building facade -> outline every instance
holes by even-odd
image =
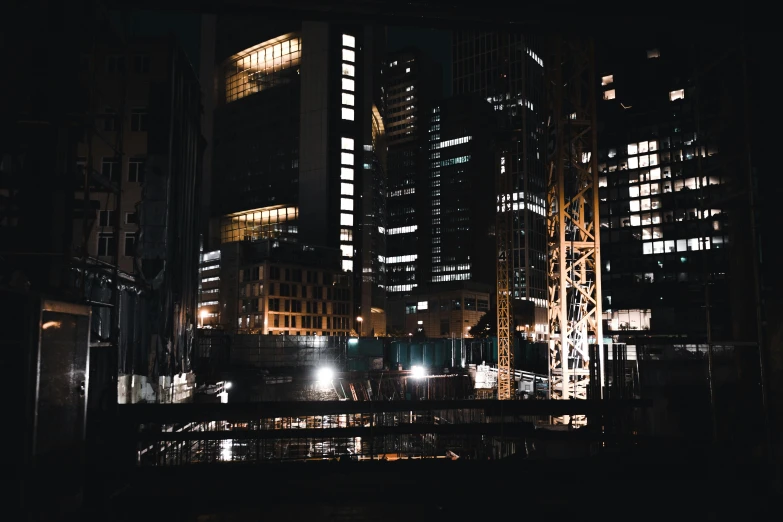
[[[203,253],[201,257],[201,306],[200,323],[202,327],[217,327],[239,333],[257,333],[267,335],[296,335],[347,336],[354,327],[353,302],[351,287],[352,278],[335,267],[340,255],[338,250],[307,246],[271,239],[252,241],[236,241],[223,244],[219,250]]]
[[[695,68],[689,63],[687,50],[670,46],[638,45],[599,62],[599,117],[605,124],[599,135],[599,154],[603,305],[606,332],[629,339],[639,337],[670,339],[678,336],[682,343],[703,343],[710,339],[727,339],[731,329],[730,307],[726,275],[730,273],[731,227],[731,207],[726,205],[728,193],[736,183],[737,177],[719,152],[722,133],[717,125],[720,115],[711,91],[694,83]]]
[[[384,103],[384,120],[387,130],[386,138],[388,145],[387,163],[388,183],[387,218],[387,290],[390,297],[400,297],[410,293],[425,280],[418,258],[420,245],[420,236],[418,230],[420,218],[426,210],[423,204],[426,200],[421,191],[426,185],[429,171],[428,142],[429,117],[434,101],[440,98],[442,86],[440,68],[424,53],[416,49],[407,49],[387,56],[383,71]]]
[[[422,287],[415,296],[415,299],[409,299],[405,303],[405,335],[416,335],[431,338],[470,338],[469,331],[490,308],[490,297],[493,286],[461,282],[459,283],[443,283]]]
[[[547,332],[546,230],[545,202],[546,198],[546,141],[544,133],[548,111],[544,106],[544,71],[543,52],[538,36],[530,34],[458,30],[453,33],[452,58],[453,94],[477,94],[492,104],[499,117],[498,128],[502,132],[496,141],[509,159],[507,168],[513,175],[513,215],[512,219],[513,245],[512,285],[515,299],[532,301],[535,305],[536,334],[543,335]]]
[[[495,118],[491,106],[484,100],[475,96],[463,96],[436,103],[431,111],[429,126],[429,174],[426,186],[420,191],[426,196],[425,211],[420,222],[422,243],[420,251],[420,265],[427,284],[455,281],[474,281],[490,285],[495,281],[494,184],[486,181],[493,178],[495,156],[492,150]]]
[[[287,29],[287,33],[271,35],[268,24],[246,27],[242,37],[227,38],[236,48],[228,49],[223,42],[218,47],[218,77],[213,174],[213,216],[223,216],[278,205],[298,207],[296,237],[301,244],[340,250],[341,255],[336,268],[354,277],[353,288],[364,295],[357,296],[354,317],[369,315],[371,308],[383,313],[385,300],[383,280],[362,284],[364,272],[382,274],[386,256],[381,236],[384,230],[385,170],[375,145],[384,128],[379,116],[380,92],[378,54],[382,52],[382,33],[372,26],[352,23],[306,21],[276,24],[275,29]],[[229,37],[233,26],[218,22],[217,41],[221,43],[221,27]],[[215,225],[206,249],[212,249],[219,241]],[[255,33],[260,42],[245,47]]]

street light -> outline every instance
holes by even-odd
[[[359,325],[359,336],[362,337],[363,333],[363,318],[360,316],[359,316],[355,319],[358,321]]]
[[[415,365],[411,367],[411,377],[415,379],[419,379],[425,377],[426,372],[423,366]]]
[[[327,383],[332,381],[334,374],[331,368],[324,367],[318,369],[316,373],[316,381],[323,383]]]

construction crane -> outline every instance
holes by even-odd
[[[586,399],[590,382],[590,337],[600,347],[603,341],[600,269],[600,250],[594,50],[592,41],[579,41],[554,36],[548,66],[547,89],[550,97],[548,186],[547,195],[548,297],[550,399]],[[602,393],[605,380],[602,349],[598,349],[601,386],[593,387]],[[570,418],[566,416],[554,420],[560,423],[583,424],[584,416]]]
[[[513,398],[514,368],[512,338],[512,311],[511,274],[513,229],[512,224],[512,188],[509,149],[505,148],[500,152],[496,180],[496,232],[497,254],[497,324],[498,346],[498,376],[497,383],[499,400],[509,400]]]

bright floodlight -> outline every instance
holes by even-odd
[[[227,390],[232,388],[232,383],[230,381],[226,381],[223,388]]]
[[[319,368],[316,373],[316,377],[317,381],[322,382],[330,382],[333,378],[333,371],[329,368]]]
[[[416,365],[417,366],[412,366],[411,371],[411,377],[416,378],[421,378],[425,377],[425,371],[424,367]]]

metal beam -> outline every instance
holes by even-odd
[[[509,149],[501,150],[497,169],[496,184],[497,189],[496,202],[497,282],[497,324],[498,346],[498,400],[509,400],[513,398],[514,394],[513,386],[514,382],[513,373],[514,368],[513,355],[511,283],[510,279],[512,258],[512,185],[511,181]]]
[[[547,234],[548,256],[549,340],[550,398],[555,399],[586,399],[589,380],[589,357],[588,342],[592,336],[599,345],[603,340],[601,308],[600,255],[600,233],[598,192],[594,54],[592,42],[555,36],[551,50],[548,84],[551,108],[550,135],[555,142],[550,144],[549,173],[547,199],[548,213]],[[580,415],[573,418],[559,417],[555,422],[583,424],[586,418]],[[601,363],[601,381],[604,382],[604,369]]]

